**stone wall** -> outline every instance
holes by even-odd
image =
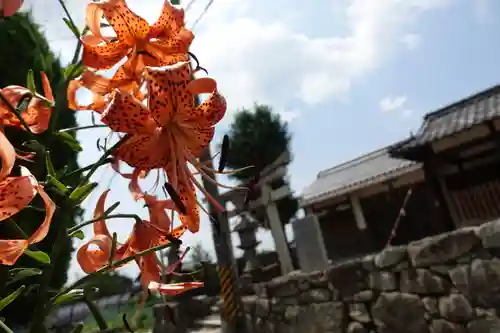
[[[254,333],[375,333],[485,333],[500,332],[500,221],[494,221],[475,228],[467,228],[417,241],[404,246],[388,248],[379,253],[331,267],[325,271],[307,274],[295,273],[255,286],[256,296],[245,297],[245,307],[253,326]]]

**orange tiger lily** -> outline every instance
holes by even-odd
[[[129,9],[125,0],[106,0],[108,1],[90,3],[87,8],[86,15],[87,25],[91,33],[86,35],[81,38],[83,46],[83,64],[88,67],[96,69],[109,69],[127,56],[127,60],[115,76],[114,80],[126,80],[131,77],[139,77],[142,73],[144,66],[162,66],[188,60],[188,49],[194,37],[191,31],[184,27],[184,11],[171,5],[169,0],[165,0],[162,12],[155,24],[151,26],[142,18]],[[116,37],[102,37],[100,26],[103,15],[116,33]]]
[[[197,157],[208,146],[214,135],[214,127],[224,116],[226,109],[226,101],[218,92],[215,80],[208,78],[191,79],[191,70],[188,62],[182,62],[172,66],[160,67],[147,67],[145,71],[148,91],[148,107],[131,95],[117,90],[113,94],[113,98],[101,116],[101,121],[109,126],[111,130],[128,134],[129,138],[117,149],[114,155],[117,159],[125,162],[136,170],[132,182],[136,182],[140,172],[164,168],[169,182],[177,191],[186,210],[185,214],[180,214],[181,221],[192,232],[199,231],[199,213],[195,190],[196,185],[220,210],[224,210],[204,189],[196,179],[189,168],[188,163],[204,176],[206,168],[197,161]],[[195,96],[201,94],[211,94],[201,105],[195,106]],[[142,195],[136,193],[136,199]]]
[[[150,209],[151,217],[151,222],[145,221],[135,224],[131,235],[124,244],[118,244],[113,261],[120,260],[159,245],[166,244],[169,242],[167,235],[176,239],[180,238],[187,228],[183,226],[178,227],[171,231],[161,230],[161,227],[170,227],[170,222],[165,212],[165,207],[169,208],[168,201],[157,201],[154,196],[146,195],[146,203]],[[95,272],[106,265],[109,261],[112,245],[112,238],[107,228],[104,220],[98,220],[94,225],[94,237],[85,244],[81,246],[77,253],[77,260],[84,272],[89,273]],[[194,288],[201,285],[191,284],[186,284],[182,290],[182,285],[172,286],[160,283],[161,277],[161,265],[154,253],[152,253],[136,258],[135,260],[141,271],[141,282],[144,288],[148,288],[152,282],[159,283],[160,287],[159,291],[165,293],[169,290],[177,293]],[[109,189],[101,194],[94,212],[94,219],[104,215],[105,200],[109,191]],[[171,267],[167,267],[167,273],[173,271],[183,258],[185,254]],[[89,249],[90,245],[96,245],[98,249]]]
[[[119,260],[156,246],[169,243],[168,236],[176,238],[180,238],[186,229],[182,226],[170,231],[170,220],[164,210],[169,208],[173,205],[166,201],[156,200],[155,196],[146,196],[146,203],[150,209],[151,221],[144,221],[135,224],[132,232],[126,242],[117,246],[113,261]],[[112,237],[106,225],[105,220],[101,219],[93,223],[94,236],[86,243],[80,247],[77,253],[77,260],[84,272],[89,273],[94,272],[103,267],[108,263],[111,255],[112,241]],[[105,211],[105,201],[109,190],[105,190],[99,198],[94,211],[94,220],[103,216]],[[91,244],[97,246],[97,249],[90,249]]]
[[[41,72],[41,76],[43,85],[44,97],[36,94],[32,97],[25,111],[21,113],[21,116],[29,127],[32,133],[38,134],[43,133],[48,127],[52,111],[52,107],[48,104],[54,102],[54,98],[52,92],[49,81],[45,73]],[[32,94],[30,90],[24,87],[13,85],[1,89],[1,92],[11,106],[16,107],[23,98]],[[8,105],[7,105],[0,99],[0,123],[8,126],[12,126],[24,129],[23,125],[19,119],[13,114]]]
[[[16,214],[27,206],[38,193],[44,201],[46,209],[46,215],[44,220],[36,231],[27,239],[16,239],[0,240],[0,264],[7,265],[13,265],[29,246],[39,242],[45,238],[49,230],[53,215],[55,211],[55,204],[48,196],[27,168],[21,166],[21,176],[7,176],[12,170],[15,160],[15,153],[14,149],[3,133],[0,131],[0,157],[2,160],[2,168],[0,172],[0,221],[3,221]]]

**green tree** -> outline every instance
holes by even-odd
[[[34,73],[38,91],[42,91],[39,71],[45,71],[49,79],[56,99],[57,111],[56,129],[76,126],[75,114],[67,108],[64,72],[59,61],[50,50],[48,43],[38,27],[33,21],[30,15],[22,13],[0,20],[0,45],[5,46],[0,55],[0,88],[10,85],[19,85],[26,86],[26,79],[28,71],[32,69]],[[19,298],[2,312],[8,324],[25,323],[31,314],[36,295],[36,290],[39,283],[38,277],[22,280],[24,284],[32,286],[31,291]],[[37,139],[49,148],[54,166],[57,171],[62,171],[66,166],[68,171],[78,169],[77,153],[64,143],[57,140],[53,140],[53,136],[41,134]],[[59,201],[57,195],[49,192],[59,208],[53,221],[53,226],[45,240],[37,245],[38,250],[50,253],[58,231],[69,226],[74,225],[75,221],[81,214],[80,209],[68,209]],[[56,289],[64,285],[67,279],[67,273],[73,249],[71,240],[68,236],[64,241],[64,252],[54,263],[54,273],[49,287]],[[13,220],[28,234],[32,233],[43,219],[45,212],[32,209],[27,209],[14,216]],[[5,132],[15,147],[20,148],[23,142],[29,140],[27,133],[6,127]],[[39,180],[44,180],[46,175],[44,163],[35,156],[34,163],[26,164]],[[12,225],[8,223],[1,223],[0,228],[0,238],[20,238],[12,229]],[[38,263],[32,259],[23,255],[14,267],[40,267]],[[64,179],[66,185],[76,185],[79,180],[79,176]],[[0,291],[2,297],[19,286],[18,283]],[[8,267],[0,267],[0,280],[5,280]],[[35,200],[31,205],[42,208],[41,200]]]
[[[291,135],[289,133],[287,124],[281,120],[280,116],[272,111],[272,108],[266,105],[255,104],[252,110],[248,109],[242,109],[237,113],[233,122],[230,126],[228,135],[230,139],[230,148],[227,159],[227,164],[230,168],[235,169],[242,168],[251,165],[255,167],[231,175],[231,177],[245,184],[251,182],[254,177],[262,172],[264,168],[274,162],[282,153],[286,151],[290,152]],[[288,223],[298,210],[298,201],[292,197],[287,197],[278,201],[277,205],[281,221],[284,224]],[[288,184],[288,180],[284,177],[271,182],[271,188],[276,189]],[[264,210],[260,209],[249,213],[258,221],[265,222]],[[249,199],[254,200],[259,199],[260,193],[256,190],[249,193]],[[266,223],[263,227],[267,227]]]

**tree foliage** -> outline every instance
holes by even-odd
[[[4,45],[0,57],[0,88],[10,85],[17,85],[26,86],[26,79],[29,69],[33,70],[38,91],[42,91],[39,72],[44,71],[50,80],[56,101],[58,117],[56,123],[56,128],[66,128],[76,126],[75,114],[66,107],[64,80],[64,71],[57,57],[51,52],[47,41],[29,14],[20,13],[0,21],[0,45]],[[36,246],[39,250],[50,253],[58,231],[69,226],[74,225],[75,221],[81,214],[80,210],[66,208],[57,201],[57,195],[51,195],[58,206],[58,212],[54,219],[48,236]],[[68,171],[78,169],[77,154],[63,142],[41,135],[39,140],[50,149],[53,164],[56,171],[62,171],[66,166]],[[22,282],[32,284],[32,292],[19,298],[2,312],[8,323],[25,323],[33,307],[39,277],[34,277]],[[64,251],[53,264],[55,272],[51,281],[50,286],[55,289],[64,285],[67,279],[67,273],[73,249],[71,240],[68,236],[64,241]],[[34,209],[26,209],[15,215],[13,219],[27,234],[31,234],[43,220],[45,213]],[[5,130],[10,140],[16,147],[20,147],[21,143],[29,140],[27,133],[7,128]],[[36,166],[33,170],[36,178],[43,180],[46,174],[44,163],[35,156],[33,162]],[[14,267],[40,267],[33,259],[22,256]],[[13,234],[7,223],[3,223],[0,227],[0,237],[5,238],[19,238],[18,234]],[[64,180],[67,185],[74,185],[79,181],[79,177],[72,177]],[[0,267],[0,279],[6,278],[7,271],[6,267]],[[6,290],[0,291],[3,295],[20,285],[12,285]],[[31,205],[42,208],[41,200],[35,200]]]
[[[281,120],[279,114],[273,112],[271,107],[259,104],[255,104],[253,109],[242,109],[237,113],[233,122],[230,126],[228,135],[230,139],[230,150],[228,154],[227,164],[230,168],[235,169],[242,168],[251,165],[254,167],[231,175],[231,177],[243,183],[249,183],[255,175],[260,174],[264,168],[275,161],[282,153],[286,151],[290,152],[291,135],[289,133],[287,124]],[[288,223],[295,214],[298,208],[298,201],[290,196],[277,201],[277,205],[281,220],[284,224]],[[274,180],[271,184],[272,189],[277,189],[288,184],[287,178],[282,178]],[[262,209],[251,212],[252,216],[262,223],[265,219],[264,211]],[[250,200],[256,200],[261,196],[258,190],[250,194]],[[268,227],[265,223],[263,227]]]

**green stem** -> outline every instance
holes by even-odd
[[[123,265],[135,259],[161,250],[171,246],[171,242],[167,244],[164,244],[156,246],[146,250],[138,252],[136,254],[120,260],[116,261],[111,265],[107,265],[96,271],[95,273],[89,274],[83,277],[69,286],[57,293],[51,300],[52,302],[62,295],[63,295],[76,288],[82,285],[97,275],[103,274],[113,269]]]
[[[95,164],[91,164],[87,166],[73,171],[62,176],[61,176],[59,180],[62,181],[65,179],[70,177],[78,173],[84,172],[89,170],[93,168]],[[111,162],[114,161],[110,158],[107,158],[99,165],[102,166]]]
[[[4,322],[0,320],[0,327],[4,332],[9,333],[14,333]]]
[[[0,89],[0,98],[2,101],[2,102],[6,104],[10,112],[12,112],[25,128],[25,130],[31,135],[29,136],[34,136],[34,134],[31,130],[28,125],[22,117],[22,116],[18,110],[10,103],[4,95],[2,91]]]
[[[102,164],[106,161],[107,157],[111,155],[115,150],[129,138],[128,134],[121,139],[114,145],[104,153],[98,161],[92,166],[90,170],[85,176],[78,186],[79,187],[84,185],[87,184],[91,177]]]
[[[64,247],[65,243],[64,241],[67,236],[65,227],[61,227],[56,236],[55,241],[50,254],[51,262],[44,270],[42,276],[37,300],[35,305],[34,316],[29,333],[38,333],[46,331],[44,324],[46,314],[48,311],[47,307],[48,305],[48,293],[54,270],[54,265],[57,259],[60,255]],[[67,217],[63,215],[59,215],[58,218],[65,222],[63,225],[67,223]],[[60,212],[66,211],[67,202],[63,202]]]
[[[66,132],[82,130],[95,128],[99,128],[108,127],[107,125],[89,125],[87,126],[80,126],[63,129],[59,130],[59,132]]]
[[[85,295],[83,299],[88,308],[95,320],[98,326],[101,331],[104,331],[108,329],[108,327],[107,323],[99,309],[87,296],[86,297]]]
[[[94,223],[100,220],[114,219],[117,218],[133,218],[136,220],[136,224],[138,222],[140,223],[142,220],[138,215],[134,214],[117,214],[113,215],[101,216],[81,223],[69,229],[68,230],[68,234],[71,234],[76,231],[86,226]]]

